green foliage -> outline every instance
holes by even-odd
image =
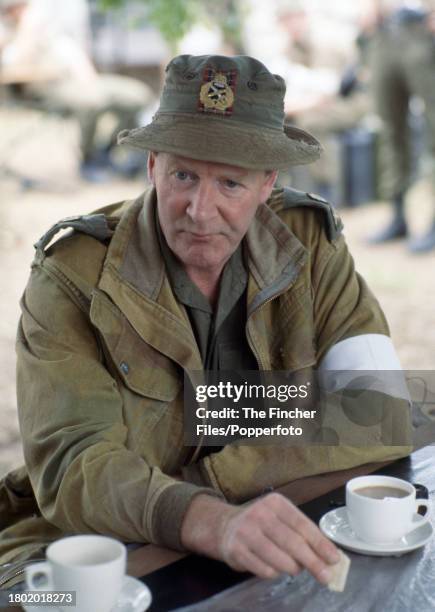
[[[233,45],[237,52],[242,52],[241,35],[243,11],[243,0],[145,0],[141,0],[147,10],[148,21],[157,28],[173,50],[176,50],[178,43],[195,23],[201,22],[217,24],[221,28],[225,41]],[[124,8],[125,0],[100,0],[100,6],[107,10]]]
[[[197,19],[195,15],[200,6],[199,0],[144,0],[149,7],[149,19],[151,23],[157,27],[167,41],[172,45],[176,45],[189,30]]]
[[[141,0],[147,9],[148,21],[157,28],[165,39],[172,47],[176,47],[177,44],[189,30],[196,21],[198,21],[197,15],[201,10],[201,4],[200,0]],[[115,9],[122,8],[125,3],[123,0],[100,0],[100,6],[104,9]]]
[[[220,27],[225,42],[234,48],[234,52],[242,54],[244,53],[242,37],[243,25],[243,19],[247,16],[248,9],[244,0],[203,0],[202,5],[206,10],[207,19],[208,23],[212,22]]]

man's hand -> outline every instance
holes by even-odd
[[[240,571],[248,571],[262,578],[272,578],[284,572],[295,576],[304,568],[323,584],[327,584],[331,579],[330,566],[340,561],[337,549],[320,531],[317,526],[300,511],[294,504],[278,493],[271,493],[246,506],[236,507],[206,495],[199,495],[194,499],[189,507],[182,526],[181,539],[184,546],[190,550],[222,560],[234,569]]]

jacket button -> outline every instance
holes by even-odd
[[[123,373],[127,375],[128,374],[130,369],[128,364],[127,363],[123,361],[120,365],[120,368]]]

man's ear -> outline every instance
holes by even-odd
[[[263,204],[268,200],[270,196],[276,181],[278,177],[278,170],[270,170],[272,171],[267,171],[265,177],[264,181],[260,190],[260,196],[261,196],[260,200]]]
[[[150,151],[148,156],[147,163],[147,173],[149,182],[155,186],[154,173],[155,164],[156,158],[156,153]]]

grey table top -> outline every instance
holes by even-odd
[[[282,576],[273,580],[250,579],[197,604],[179,609],[179,612],[236,612],[248,611],[331,612],[402,612],[406,611],[427,612],[435,610],[435,536],[424,547],[398,557],[376,557],[347,552],[351,560],[351,565],[344,593],[335,593],[320,585],[305,571],[296,577]],[[435,447],[427,447],[414,453],[408,460],[399,462],[382,471],[426,486],[433,503],[430,516],[431,522],[435,526]]]

